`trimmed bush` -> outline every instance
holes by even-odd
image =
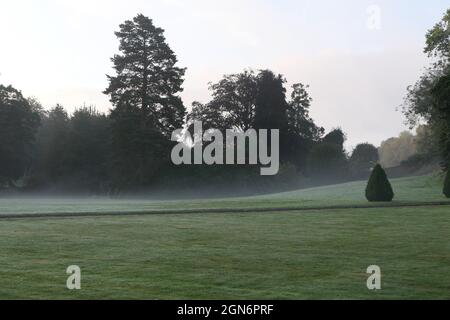
[[[366,188],[366,197],[368,201],[373,202],[389,202],[393,200],[394,195],[392,187],[387,177],[385,172],[379,163],[373,169]]]
[[[448,198],[450,198],[450,168],[447,172],[444,182],[444,186],[443,191],[444,195]]]

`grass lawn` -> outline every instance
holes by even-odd
[[[348,209],[331,209],[330,206],[367,204],[364,195],[365,181],[255,197],[208,200],[172,201],[124,200],[101,198],[79,199],[0,199],[0,214],[147,211],[182,208],[199,209],[195,214],[163,214],[132,216],[116,216],[0,219],[0,299],[50,298],[65,299],[134,299],[394,299],[450,299],[450,206]],[[433,175],[392,180],[396,205],[432,201],[446,201],[441,191],[442,177]],[[82,291],[68,291],[65,286],[67,277],[65,270],[70,265],[80,265],[82,272]],[[380,266],[382,273],[382,290],[376,292],[366,289],[367,267],[374,264]],[[254,212],[218,213],[198,213],[205,208],[254,208]],[[261,208],[283,208],[296,206],[307,211],[261,212]],[[307,209],[321,205],[325,210]]]
[[[428,298],[450,299],[450,210],[448,206],[436,207],[358,209],[278,213],[160,215],[140,216],[1,220],[0,225],[0,299],[40,298],[77,299],[103,298],[182,299],[301,299],[306,298],[355,299]],[[65,288],[67,265],[78,264],[82,271],[82,290],[70,291]],[[366,289],[366,268],[373,264],[380,265],[382,272],[382,290],[375,292]]]

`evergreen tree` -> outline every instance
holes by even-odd
[[[393,200],[394,195],[392,187],[388,179],[384,170],[379,163],[374,168],[368,182],[366,189],[366,197],[368,201],[373,202],[389,202]]]
[[[182,91],[183,77],[186,69],[176,67],[177,58],[166,42],[163,34],[164,30],[154,26],[151,19],[140,14],[131,21],[129,20],[120,25],[120,31],[115,33],[120,42],[119,50],[121,54],[116,55],[111,59],[117,74],[113,76],[107,76],[110,84],[104,93],[110,95],[111,101],[115,106],[127,104],[140,110],[144,118],[150,118],[156,128],[165,135],[170,137],[172,131],[181,127],[183,123],[186,110],[181,99],[177,94]]]
[[[114,108],[111,113],[113,172],[120,181],[119,185],[147,184],[151,178],[149,171],[153,172],[158,169],[154,164],[168,158],[171,154],[167,150],[170,144],[170,137],[173,130],[182,127],[186,111],[181,99],[178,94],[182,91],[182,86],[185,69],[176,67],[177,58],[166,42],[163,34],[164,30],[154,26],[151,19],[139,14],[131,21],[126,21],[120,25],[120,31],[115,33],[120,42],[120,53],[112,58],[116,75],[108,76],[109,86],[104,93],[110,95]]]
[[[288,129],[288,119],[287,112],[288,106],[285,95],[286,91],[284,84],[287,81],[280,75],[275,75],[271,70],[262,70],[258,75],[258,89],[255,104],[255,108],[254,129],[260,130],[261,129],[278,129],[280,138],[279,145],[280,151],[279,149],[280,160],[284,162],[288,161],[291,147]],[[271,147],[269,139],[268,144],[269,151]]]
[[[288,107],[285,96],[286,90],[284,87],[285,79],[280,75],[276,76],[271,70],[262,70],[258,75],[258,92],[256,98],[254,129],[275,129],[286,130],[288,121],[287,118],[287,111]]]

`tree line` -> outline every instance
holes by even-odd
[[[180,97],[186,69],[179,67],[176,56],[167,43],[162,29],[155,26],[151,19],[140,14],[131,20],[125,21],[115,33],[119,41],[119,52],[111,59],[116,74],[108,76],[109,85],[104,91],[110,98],[112,108],[105,114],[97,111],[94,107],[84,106],[69,114],[60,104],[46,111],[37,100],[24,97],[20,91],[10,86],[0,86],[0,187],[39,190],[47,189],[117,194],[121,192],[161,188],[168,190],[201,188],[264,191],[270,188],[286,188],[299,185],[304,181],[322,183],[367,178],[371,169],[378,160],[378,149],[367,143],[359,144],[349,156],[344,147],[346,136],[342,129],[337,128],[327,133],[309,115],[312,99],[308,92],[308,86],[301,83],[293,84],[287,97],[286,78],[269,70],[245,70],[239,73],[224,75],[222,79],[209,85],[212,99],[207,102],[194,102],[189,113]],[[171,132],[183,127],[192,132],[193,121],[202,121],[204,128],[244,131],[250,129],[279,129],[281,171],[276,177],[260,177],[257,168],[251,165],[219,166],[174,166],[170,160],[170,152],[175,143],[171,139]],[[449,102],[444,92],[449,80],[443,79],[429,91],[442,115],[442,105]],[[412,104],[417,95],[411,88],[408,98],[407,116],[413,120],[417,106]],[[441,52],[441,45],[430,43],[431,52]],[[446,121],[436,120],[442,127]]]

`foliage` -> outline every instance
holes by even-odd
[[[448,98],[442,98],[448,94],[449,87],[448,80],[450,73],[450,10],[449,8],[443,18],[431,29],[426,33],[426,45],[424,51],[430,58],[433,58],[433,63],[414,85],[408,88],[408,92],[403,105],[403,111],[408,121],[411,126],[416,126],[424,121],[429,125],[433,132],[434,137],[439,141],[438,145],[441,156],[443,160],[443,166],[447,168],[450,164],[450,137],[448,133],[450,128],[448,113],[446,105],[448,102]]]
[[[163,34],[164,30],[154,26],[151,19],[139,14],[132,21],[128,20],[120,25],[120,31],[115,33],[121,43],[119,49],[121,53],[114,56],[112,60],[116,72],[116,76],[108,76],[109,85],[104,93],[110,95],[111,101],[115,107],[111,113],[112,145],[112,168],[115,177],[113,181],[117,189],[126,186],[148,184],[151,180],[152,174],[158,170],[158,166],[164,158],[160,155],[168,154],[167,150],[171,144],[170,138],[173,131],[183,126],[186,111],[182,101],[178,94],[182,89],[183,77],[186,69],[176,67],[177,58],[166,42]]]
[[[379,152],[380,164],[386,168],[395,167],[401,164],[401,162],[406,160],[412,156],[417,153],[416,140],[414,136],[409,131],[405,131],[400,133],[398,137],[390,138],[382,142],[379,148]]]
[[[324,137],[322,141],[325,143],[334,145],[338,147],[343,153],[344,151],[344,144],[346,140],[346,136],[342,129],[340,128],[336,128],[331,131]]]
[[[365,178],[369,175],[371,170],[378,161],[379,157],[377,148],[371,144],[367,143],[363,143],[356,146],[349,160],[350,169],[352,174],[352,177],[357,178]]]
[[[313,177],[323,182],[331,182],[340,181],[346,179],[348,167],[347,166],[347,159],[345,154],[342,150],[340,146],[332,143],[323,142],[313,146],[308,156],[308,174]]]
[[[0,84],[0,187],[4,184],[11,186],[15,180],[23,176],[30,167],[32,162],[35,137],[36,132],[40,122],[40,110],[35,109],[36,104],[30,104],[30,101],[24,98],[21,92],[11,86],[6,87]]]
[[[368,201],[373,202],[389,202],[393,200],[394,194],[392,187],[388,179],[384,170],[379,163],[374,168],[368,182],[366,189],[366,197]]]

